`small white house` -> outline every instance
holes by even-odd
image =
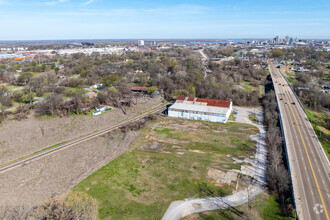
[[[219,100],[211,99],[207,99],[188,97],[184,97],[180,96],[173,105],[169,107],[168,112],[168,116],[172,117],[192,119],[195,120],[200,120],[216,122],[226,123],[232,111],[232,102],[230,101]]]

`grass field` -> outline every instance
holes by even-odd
[[[253,92],[254,91],[258,91],[259,97],[262,97],[264,95],[265,87],[264,85],[255,86],[251,85],[250,84],[249,82],[245,81],[241,81],[240,84],[245,90],[246,91],[249,93]]]
[[[249,136],[257,133],[259,129],[250,125],[235,123],[224,124],[180,119],[167,118],[159,120],[144,128],[140,137],[131,148],[131,149],[90,176],[76,186],[73,191],[84,191],[97,200],[99,208],[99,215],[101,219],[160,219],[172,201],[193,197],[222,196],[231,194],[237,183],[215,185],[211,180],[207,179],[207,172],[209,167],[216,167],[222,170],[240,169],[241,164],[234,164],[232,158],[225,156],[229,154],[235,156],[244,156],[255,155],[255,142],[251,141]]]
[[[323,113],[316,112],[305,109],[305,112],[314,129],[314,130],[318,137],[327,155],[328,159],[330,159],[330,130],[328,129],[327,128],[327,120],[329,120],[327,116]]]
[[[249,93],[254,91],[257,90],[257,87],[250,85],[249,82],[245,81],[241,81],[240,85]]]

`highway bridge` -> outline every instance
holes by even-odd
[[[297,213],[299,219],[306,219],[317,220],[315,219],[329,220],[330,204],[330,172],[329,161],[305,113],[303,107],[289,84],[280,71],[272,62],[269,62],[269,68],[274,86],[279,110],[282,130],[284,137],[287,159],[290,171],[293,188],[294,199],[296,207]]]

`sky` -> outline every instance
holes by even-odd
[[[84,0],[0,0],[0,40],[50,40],[73,39],[210,39],[259,38],[271,39],[278,35],[283,38],[287,35],[301,39],[330,39],[330,0],[298,0],[294,1],[288,0],[284,1],[280,0],[191,0]]]

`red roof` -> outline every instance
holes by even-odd
[[[147,91],[148,88],[146,87],[134,87],[132,88],[131,89],[131,90],[138,91]]]
[[[199,98],[189,97],[180,96],[176,98],[178,99],[176,100],[183,101],[193,101],[198,102],[207,103],[207,106],[221,107],[225,108],[229,108],[230,106],[231,101],[220,100],[212,99]]]

